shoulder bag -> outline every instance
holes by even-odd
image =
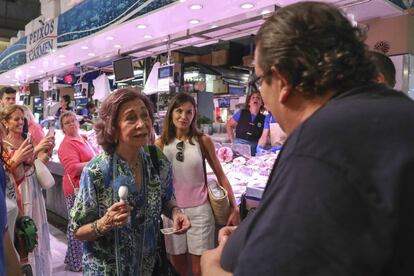
[[[21,258],[24,259],[27,255],[29,253],[33,251],[37,244],[37,228],[32,218],[28,216],[21,216],[17,218],[15,225],[15,235],[16,237],[15,242],[15,246]]]
[[[35,158],[34,162],[34,166],[38,183],[40,184],[43,189],[48,189],[54,186],[55,185],[55,181],[47,166],[40,160]]]
[[[156,261],[152,275],[155,276],[179,276],[178,272],[175,269],[169,260],[166,251],[165,244],[165,240],[163,234],[158,233],[157,248]],[[159,161],[156,146],[152,145],[148,145],[151,160],[156,174],[160,176],[159,167]],[[160,217],[159,222],[160,220],[160,224],[162,220]]]
[[[215,181],[207,181],[206,164],[205,162],[207,154],[204,144],[202,140],[202,136],[200,136],[198,140],[199,142],[202,155],[205,183],[207,187],[210,204],[212,209],[216,224],[219,225],[226,225],[231,212],[230,203],[228,196],[227,190],[225,189],[219,184]]]

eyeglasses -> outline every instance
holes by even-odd
[[[271,73],[271,70],[270,70],[265,73],[264,73],[260,76],[256,76],[256,78],[249,83],[256,89],[254,90],[260,91],[264,77],[265,77]]]
[[[178,151],[176,155],[176,160],[182,162],[184,161],[184,156],[183,152],[184,148],[184,141],[180,141],[182,142],[177,143],[176,148]]]

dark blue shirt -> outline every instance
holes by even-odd
[[[258,208],[243,221],[226,243],[221,258],[222,267],[236,276],[266,275],[300,276],[304,275],[323,276],[397,276],[414,275],[414,199],[414,129],[412,125],[414,118],[414,102],[404,94],[389,89],[383,85],[374,84],[356,89],[337,95],[300,125],[290,134],[277,159]]]

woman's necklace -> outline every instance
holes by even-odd
[[[140,158],[140,154],[137,159],[134,163],[129,165],[130,168],[135,181],[138,186],[140,185],[141,179],[141,172],[140,167],[141,169],[140,163],[141,165]]]
[[[24,142],[22,138],[12,137],[9,135],[7,135],[5,140],[16,149]]]

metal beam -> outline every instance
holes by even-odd
[[[30,21],[25,20],[16,18],[10,18],[0,17],[0,28],[17,29],[24,29],[26,24]]]
[[[235,22],[229,23],[218,27],[213,29],[208,29],[200,31],[192,32],[188,29],[186,32],[186,35],[180,36],[173,38],[169,41],[172,44],[188,39],[192,37],[206,37],[210,38],[202,42],[206,42],[213,39],[222,38],[220,37],[211,37],[206,35],[209,33],[214,32],[219,30],[226,29],[238,26],[244,24],[264,19],[264,15],[259,15],[246,19],[244,18]],[[121,55],[124,56],[130,55],[139,52],[149,51],[150,50],[157,47],[166,45],[166,42],[154,42],[156,43],[146,45],[136,49],[124,52],[121,52]],[[171,50],[173,50],[190,46],[192,45],[181,45],[178,47],[174,47],[176,48]],[[242,30],[244,31],[235,30],[234,33],[243,32],[249,29]],[[155,52],[145,56],[149,56],[159,54]],[[232,35],[232,32],[225,35],[225,36]],[[277,10],[277,8],[279,7],[275,6]]]
[[[0,27],[0,39],[1,37],[10,39],[10,37],[16,36],[18,31],[18,30],[15,29],[5,28]]]

